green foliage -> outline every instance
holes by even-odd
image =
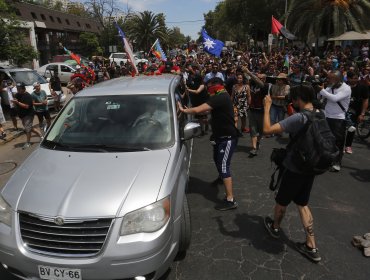
[[[150,11],[146,11],[136,14],[132,15],[127,21],[128,33],[128,37],[134,42],[137,49],[148,51],[155,40],[158,39],[162,42],[168,42],[168,34],[167,29],[165,23],[165,18],[163,14],[155,14]]]
[[[306,39],[310,36],[318,37],[322,35],[327,36],[336,36],[346,31],[351,30],[362,32],[368,27],[370,23],[367,16],[370,12],[370,4],[368,0],[346,1],[338,1],[338,3],[332,1],[314,0],[301,1],[297,0],[292,0],[289,8],[287,17],[288,21],[288,28],[295,33],[301,36],[302,39]]]
[[[34,48],[27,43],[26,38],[27,37],[24,32],[20,32],[20,30],[24,29],[19,21],[15,17],[11,9],[4,0],[0,0],[0,8],[3,15],[0,19],[0,38],[2,38],[0,41],[0,60],[8,60],[12,61],[12,63],[20,66],[21,65],[31,61],[33,59],[38,57],[38,53],[34,49]]]
[[[249,37],[260,40],[266,40],[267,36],[271,29],[271,16],[273,15],[277,18],[281,18],[284,14],[285,0],[277,0],[273,1],[267,0],[261,0],[257,1],[253,0],[224,0],[226,1],[219,2],[213,11],[211,11],[204,15],[205,19],[205,27],[209,35],[225,41],[226,40],[238,41],[243,42]]]
[[[101,55],[103,51],[101,47],[100,46],[98,38],[96,34],[87,32],[84,32],[80,34],[79,39],[82,47],[81,48],[81,54],[88,57],[95,55]]]
[[[166,43],[168,47],[172,48],[178,45],[182,45],[186,43],[187,43],[189,38],[185,37],[185,35],[181,33],[180,29],[176,27],[173,28],[168,30],[168,39]]]

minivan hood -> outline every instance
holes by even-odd
[[[22,164],[9,181],[2,192],[3,197],[13,209],[46,216],[59,216],[71,218],[92,217],[111,217],[143,207],[156,201],[171,153],[167,150],[120,153],[81,153],[49,150],[40,147]],[[124,203],[127,197],[129,203]],[[124,210],[120,209],[125,204]]]

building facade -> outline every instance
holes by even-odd
[[[96,21],[90,18],[86,18],[57,11],[38,5],[31,4],[20,2],[14,3],[17,17],[28,26],[30,42],[36,48],[39,53],[39,61],[34,62],[34,68],[48,63],[52,61],[53,56],[65,53],[61,47],[61,45],[78,54],[81,47],[79,40],[79,35],[83,32],[90,32],[99,35],[102,30],[102,26]]]

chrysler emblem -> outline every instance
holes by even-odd
[[[58,216],[58,217],[55,218],[54,221],[56,225],[62,226],[64,223],[64,219],[63,218]]]

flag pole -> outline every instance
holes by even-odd
[[[149,54],[153,49],[155,45],[159,39],[157,38],[150,49],[148,53],[148,56]]]

